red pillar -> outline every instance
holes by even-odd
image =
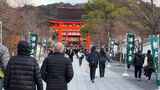
[[[90,33],[87,33],[86,40],[86,49],[90,49],[91,43],[91,38]]]

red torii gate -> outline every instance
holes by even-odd
[[[49,21],[50,25],[51,26],[49,27],[54,29],[52,30],[58,34],[57,38],[58,36],[57,40],[58,38],[58,42],[66,42],[68,46],[69,45],[72,46],[74,40],[75,41],[79,43],[76,43],[80,46],[79,47],[81,46],[83,41],[82,36],[80,31],[84,24],[83,22],[79,21],[72,21],[56,20],[51,20]],[[86,42],[86,49],[89,49],[91,45],[91,38],[89,33],[88,32],[86,39],[85,38]]]

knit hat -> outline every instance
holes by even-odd
[[[18,55],[24,55],[29,56],[31,53],[31,48],[28,42],[26,41],[20,41],[17,48]]]

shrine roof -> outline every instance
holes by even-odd
[[[82,17],[84,14],[84,10],[82,8],[74,7],[60,7],[56,10],[58,10],[56,17],[57,19],[61,19],[65,21],[80,21]]]
[[[80,20],[76,20],[68,19],[53,19],[48,21],[50,22],[48,23],[57,23],[70,24],[80,24],[84,23]]]

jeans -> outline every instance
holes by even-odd
[[[100,77],[104,77],[105,71],[105,63],[100,63],[99,65]]]
[[[142,70],[142,66],[135,66],[135,78],[141,78]]]
[[[90,63],[90,79],[94,81],[95,79],[96,68],[98,68],[94,65],[91,65]]]

